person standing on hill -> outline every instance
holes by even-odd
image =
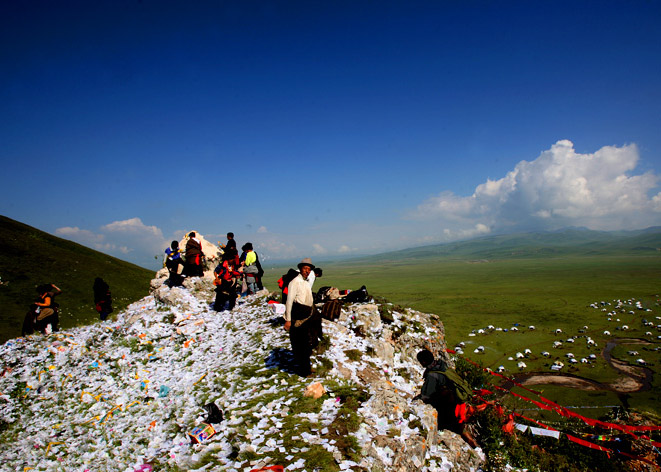
[[[203,254],[200,240],[196,238],[196,233],[191,231],[186,246],[186,276],[193,277],[199,277],[203,276],[202,262]]]
[[[282,290],[281,303],[286,305],[288,292],[288,287],[290,282],[299,275],[299,272],[294,269],[290,268],[287,273],[282,276],[277,282],[278,286]]]
[[[93,287],[95,308],[100,315],[101,321],[105,321],[110,313],[113,311],[112,304],[112,298],[109,286],[102,278],[98,277],[95,280]]]
[[[238,251],[236,247],[236,243],[234,239],[230,239],[224,249],[224,252],[222,258],[223,261],[227,260],[231,260],[236,268],[239,264],[240,266]]]
[[[259,255],[255,253],[256,259],[255,265],[256,265],[258,270],[257,275],[256,282],[257,290],[263,290],[264,288],[262,280],[265,272],[262,267],[259,259]]]
[[[244,275],[248,290],[248,294],[255,294],[257,291],[257,279],[259,271],[259,267],[257,265],[257,256],[254,251],[252,243],[248,242],[241,248],[245,254],[245,258],[242,263]]]
[[[313,301],[312,291],[306,279],[314,268],[309,258],[305,258],[298,265],[299,273],[288,285],[288,294],[286,302],[285,321],[284,328],[289,334],[294,359],[296,374],[305,377],[311,375],[310,357],[313,346],[311,342],[312,331],[314,322],[313,316],[316,311]]]

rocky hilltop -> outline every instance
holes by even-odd
[[[186,281],[184,287],[170,288],[163,284],[166,275],[161,271],[151,283],[151,294],[117,315],[112,321],[42,336],[14,339],[0,346],[3,370],[0,379],[0,456],[6,470],[57,470],[158,471],[209,470],[247,471],[280,464],[287,470],[423,471],[478,470],[483,453],[471,449],[454,433],[436,430],[434,409],[412,398],[419,392],[422,370],[414,356],[423,346],[439,353],[445,350],[443,325],[436,316],[376,303],[345,305],[338,322],[323,321],[325,340],[313,357],[314,378],[301,378],[289,372],[290,344],[281,319],[269,308],[267,291],[241,300],[235,311],[218,313],[209,308],[214,296],[211,279],[197,277]],[[215,432],[198,443],[190,436],[208,420]],[[213,403],[223,412],[223,419],[210,417],[203,406]]]

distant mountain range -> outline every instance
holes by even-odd
[[[0,325],[0,342],[20,335],[24,316],[36,295],[35,286],[46,283],[55,283],[64,292],[56,300],[61,306],[60,316],[62,328],[87,324],[99,318],[94,308],[92,287],[96,277],[102,277],[110,286],[113,295],[115,310],[121,309],[136,300],[143,298],[148,291],[154,272],[91,249],[68,240],[62,239],[6,217],[0,215]]]
[[[492,235],[469,240],[411,248],[363,257],[356,259],[377,262],[440,258],[467,260],[479,260],[540,257],[617,255],[639,255],[644,254],[661,255],[661,226],[633,231],[596,231],[583,228],[567,228],[555,231]]]

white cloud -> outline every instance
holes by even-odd
[[[101,228],[102,231],[129,234],[150,235],[162,238],[163,236],[162,232],[157,226],[148,226],[144,225],[140,218],[135,217],[127,220],[116,221],[106,225]]]
[[[328,253],[328,252],[324,247],[317,243],[314,243],[312,246],[313,255],[323,255]]]
[[[658,178],[653,172],[632,175],[640,159],[636,145],[606,146],[591,154],[578,154],[569,140],[561,140],[532,161],[521,161],[505,177],[479,184],[472,195],[463,198],[447,191],[422,203],[411,215],[412,220],[433,221],[445,226],[444,235],[452,239],[496,231],[531,230],[553,229],[568,226],[583,226],[600,230],[637,229],[661,223],[661,193],[649,199],[648,194],[657,186]]]
[[[160,228],[146,225],[137,217],[125,220],[112,222],[100,228],[98,233],[75,227],[63,227],[55,230],[56,235],[69,239],[89,247],[120,258],[130,254],[133,262],[146,266],[155,265],[153,261],[158,260],[160,265],[160,255],[169,244],[165,239]]]
[[[62,237],[74,240],[84,245],[93,245],[96,247],[100,247],[104,246],[104,236],[92,232],[87,230],[82,230],[77,227],[63,227],[55,230],[55,234]]]
[[[339,247],[338,252],[340,254],[346,254],[352,251],[352,250],[349,246],[345,245],[343,245]]]
[[[264,226],[260,226],[257,231],[258,234],[268,233],[268,231],[266,227]]]

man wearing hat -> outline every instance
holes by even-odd
[[[310,258],[305,258],[298,264],[299,274],[288,285],[284,327],[289,333],[296,370],[299,375],[306,376],[311,374],[310,358],[312,346],[310,340],[314,319],[315,309],[311,287],[307,281],[311,271],[315,268]]]

